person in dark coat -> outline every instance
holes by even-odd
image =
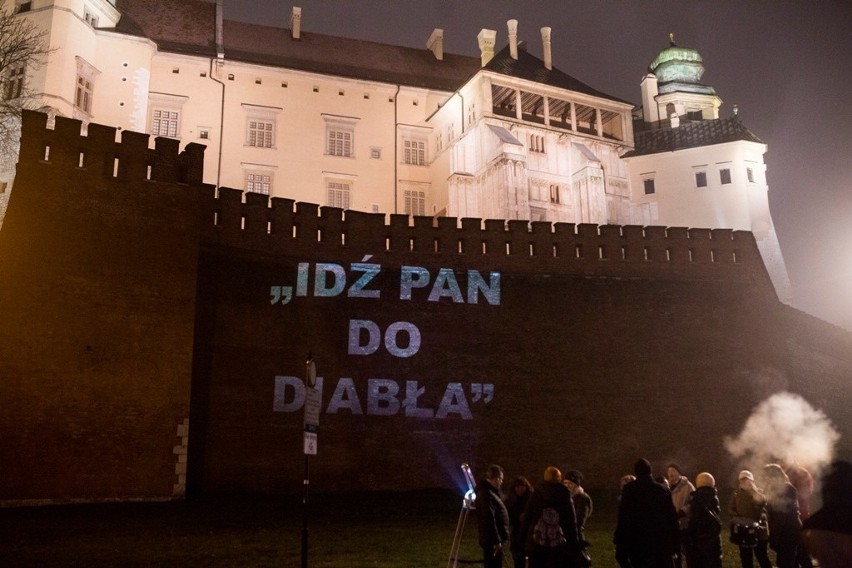
[[[753,473],[748,470],[742,470],[738,476],[738,485],[731,498],[730,513],[734,525],[745,526],[757,524],[756,536],[757,542],[750,546],[738,545],[742,568],[753,568],[755,558],[757,560],[759,568],[773,568],[768,555],[768,542],[769,534],[766,510],[766,498],[763,491],[755,485]]]
[[[565,475],[563,483],[570,491],[574,505],[577,522],[579,542],[582,547],[587,547],[588,543],[585,539],[584,527],[586,522],[591,515],[593,510],[593,503],[591,498],[585,491],[582,486],[583,474],[577,470],[570,470]]]
[[[776,567],[781,568],[794,568],[797,564],[798,549],[801,544],[801,523],[798,502],[797,490],[789,481],[788,477],[779,464],[766,464],[763,469],[767,502],[767,506],[769,533],[769,547],[776,552]]]
[[[823,480],[822,493],[822,508],[817,511],[803,523],[803,537],[808,550],[819,563],[820,568],[847,568],[852,566],[852,463],[845,461],[836,461],[831,466],[828,473]]]
[[[479,483],[475,489],[475,499],[474,504],[477,517],[479,543],[483,551],[484,568],[503,568],[503,543],[509,539],[510,525],[508,512],[501,498],[499,491],[504,479],[503,469],[497,465],[490,465],[487,469],[484,480]]]
[[[614,537],[615,546],[633,568],[671,568],[676,552],[679,547],[678,520],[670,492],[667,488],[653,479],[650,462],[641,458],[633,465],[636,479],[624,486],[618,512],[618,520]]]
[[[569,565],[577,558],[580,552],[575,511],[570,491],[561,483],[562,475],[558,468],[551,466],[544,471],[544,480],[534,491],[524,515],[523,532],[526,536],[525,546],[530,568],[561,568]]]
[[[695,484],[696,490],[692,492],[688,507],[687,541],[684,548],[688,568],[722,568],[721,517],[720,505],[714,479],[711,474],[704,472],[697,475]]]
[[[522,476],[518,476],[513,480],[512,488],[507,497],[505,502],[509,516],[511,528],[510,535],[511,551],[515,568],[525,568],[525,536],[522,530],[522,519],[531,496],[533,492],[533,487],[526,477]]]

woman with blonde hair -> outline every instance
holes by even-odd
[[[688,568],[722,568],[721,524],[719,500],[714,478],[710,473],[702,472],[696,478],[695,485],[696,489],[691,494],[688,506],[687,540],[684,547]]]

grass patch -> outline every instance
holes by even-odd
[[[0,509],[0,566],[103,567],[123,566],[240,567],[300,567],[302,516],[301,497],[230,496],[185,502],[76,505]],[[309,567],[445,568],[461,506],[461,496],[448,491],[439,490],[407,493],[374,493],[312,496],[309,527]],[[616,514],[615,497],[592,493],[596,506],[586,530],[595,567],[616,568],[612,543]],[[479,560],[475,520],[472,513],[467,522],[460,559]],[[724,568],[739,568],[738,550],[725,541]],[[504,566],[511,568],[511,559]]]

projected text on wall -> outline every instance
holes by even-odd
[[[270,305],[285,308],[300,298],[352,298],[373,300],[379,302],[415,302],[501,306],[500,272],[482,273],[476,270],[459,271],[448,268],[433,270],[418,266],[403,266],[393,273],[390,285],[377,286],[378,281],[387,282],[380,264],[367,262],[372,258],[366,255],[363,260],[348,267],[335,263],[298,263],[293,284],[278,284],[270,287]],[[473,418],[472,405],[491,403],[495,391],[493,383],[485,382],[448,382],[444,387],[440,402],[435,406],[424,405],[423,400],[428,388],[436,388],[411,379],[370,378],[359,387],[352,377],[340,377],[324,409],[325,414],[348,412],[354,415],[396,416],[443,419],[453,417],[469,420]],[[423,336],[417,321],[395,321],[383,327],[367,317],[351,317],[340,332],[346,335],[347,355],[351,357],[370,357],[382,352],[399,359],[414,359],[423,347]],[[303,379],[294,374],[276,376],[274,381],[273,411],[278,412],[296,412],[304,406],[306,391]],[[325,379],[317,376],[317,388],[323,394]]]

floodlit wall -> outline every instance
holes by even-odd
[[[202,184],[202,148],[159,138],[150,150],[147,136],[126,132],[116,144],[114,130],[92,124],[82,137],[79,122],[58,118],[55,130],[46,129],[43,115],[26,114],[20,180],[0,235],[0,343],[5,351],[0,361],[0,500],[6,502],[175,498],[187,493],[302,491],[305,358],[315,356],[321,392],[317,454],[311,461],[312,488],[323,491],[456,487],[463,460],[478,470],[495,461],[510,473],[537,477],[547,464],[583,470],[589,487],[612,487],[639,455],[661,465],[675,459],[691,471],[709,470],[723,483],[739,469],[723,448],[724,437],[737,435],[756,404],[779,391],[796,392],[825,414],[842,434],[839,451],[848,455],[852,418],[847,394],[852,363],[850,334],[779,304],[751,233],[726,230],[533,223],[518,221],[392,216],[346,211]]]

